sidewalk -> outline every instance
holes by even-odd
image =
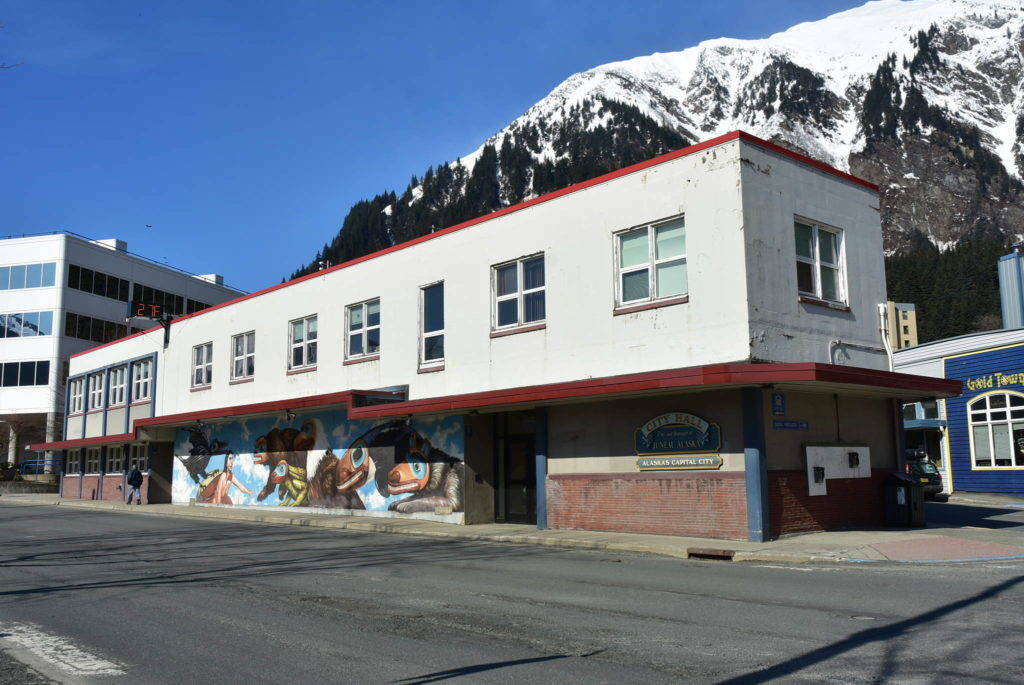
[[[511,524],[481,524],[465,526],[410,519],[386,519],[339,515],[290,514],[285,511],[263,511],[222,507],[161,504],[130,507],[120,503],[84,500],[63,500],[54,495],[7,495],[0,498],[0,504],[57,505],[88,509],[115,511],[131,515],[154,515],[188,517],[283,525],[295,525],[367,532],[388,533],[582,549],[646,553],[672,557],[784,563],[897,561],[902,562],[945,562],[1024,558],[1024,523],[1004,529],[979,529],[973,526],[930,526],[924,529],[883,529],[823,532],[789,536],[766,543],[729,540],[623,533],[567,530],[538,530],[535,526]]]

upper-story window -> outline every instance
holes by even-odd
[[[132,366],[132,396],[133,402],[147,401],[150,399],[151,387],[152,363],[152,359],[146,359],[135,362]]]
[[[133,301],[148,304],[160,305],[162,311],[175,315],[181,315],[185,313],[185,299],[183,296],[171,293],[137,283],[133,285]]]
[[[191,314],[202,310],[210,307],[212,305],[191,299],[187,299],[187,308],[186,313]]]
[[[421,362],[425,365],[437,365],[443,363],[445,358],[444,343],[444,283],[442,282],[421,288]]]
[[[109,376],[109,406],[114,406],[123,405],[126,399],[127,369],[124,365],[110,369]]]
[[[33,288],[38,287],[49,287],[55,285],[55,262],[0,266],[0,290]]]
[[[618,304],[638,303],[686,295],[688,287],[685,227],[682,217],[629,230],[617,235]]]
[[[103,406],[104,375],[101,371],[98,373],[90,374],[88,378],[89,410],[99,409]]]
[[[493,328],[500,329],[542,322],[546,318],[544,256],[539,255],[521,259],[493,267],[493,291],[494,295]]]
[[[845,287],[842,264],[842,234],[841,230],[802,220],[796,220],[794,224],[796,248],[796,263],[798,287],[799,294],[831,302],[845,303]]]
[[[74,414],[83,412],[84,392],[84,378],[78,378],[70,381],[69,408],[69,413]]]
[[[65,336],[74,337],[84,340],[88,340],[98,343],[106,343],[126,336],[130,329],[123,323],[113,322],[71,312],[65,312]],[[136,332],[140,329],[132,327],[130,332]]]
[[[977,398],[968,404],[968,409],[971,432],[970,439],[973,468],[1001,468],[1024,467],[1024,396],[1014,393],[996,393]]]
[[[117,300],[125,302],[129,301],[129,281],[115,276],[81,266],[70,264],[68,270],[68,286],[72,288]]]
[[[289,362],[290,369],[314,366],[317,362],[317,315],[290,321],[290,346],[291,352]]]
[[[34,312],[0,314],[0,338],[30,337],[51,335],[53,331],[53,311],[40,311]]]
[[[4,387],[29,386],[41,386],[49,384],[49,368],[50,362],[46,360],[36,361],[8,362],[0,364],[0,384]]]
[[[232,379],[234,380],[253,377],[255,360],[255,331],[232,336]]]
[[[348,340],[346,350],[346,357],[355,358],[378,354],[380,349],[380,299],[374,299],[361,303],[347,306],[347,316]]]
[[[213,349],[212,342],[193,346],[192,367],[192,374],[191,379],[192,387],[203,387],[211,385],[212,381],[213,355]]]

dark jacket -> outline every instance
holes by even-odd
[[[128,475],[126,481],[129,486],[137,488],[143,484],[143,475],[141,471],[136,468],[131,471]]]

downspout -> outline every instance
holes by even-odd
[[[882,335],[882,341],[887,355],[888,365],[888,369],[891,373],[894,369],[893,351],[889,339],[889,324],[887,314],[887,308],[885,303],[880,303],[877,305],[879,314],[879,329]]]

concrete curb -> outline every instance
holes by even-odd
[[[602,540],[571,537],[567,535],[474,533],[471,529],[433,530],[412,524],[352,517],[326,517],[290,516],[279,514],[263,514],[249,510],[232,511],[206,507],[175,506],[173,510],[147,511],[147,507],[110,502],[65,500],[23,496],[16,498],[0,498],[0,503],[28,505],[58,505],[78,508],[157,516],[171,516],[278,525],[289,525],[348,530],[359,532],[397,534],[427,537],[506,543],[557,548],[650,554],[672,558],[748,562],[812,563],[829,562],[842,562],[845,558],[792,551],[742,550],[723,547],[691,546],[671,543],[667,536],[665,545],[643,541]],[[712,541],[717,545],[725,541]]]

